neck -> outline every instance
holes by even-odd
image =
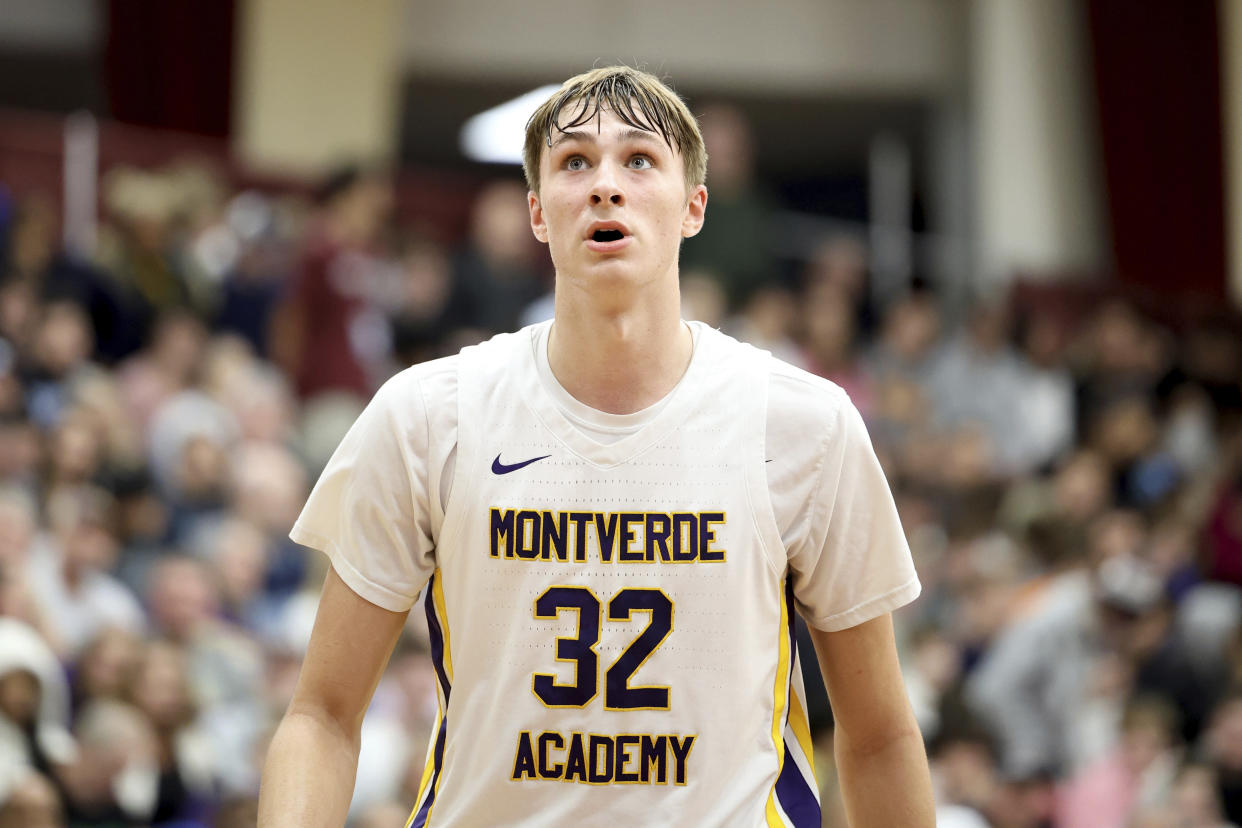
[[[692,334],[681,319],[677,277],[646,285],[632,301],[619,300],[614,296],[600,297],[596,291],[559,281],[555,302],[555,320],[549,338],[548,355],[551,370],[564,389],[581,402],[603,412],[619,414],[633,413],[656,403],[672,390],[687,369],[693,350]]]

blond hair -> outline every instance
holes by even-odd
[[[683,158],[686,180],[689,188],[705,182],[707,156],[699,126],[680,96],[658,78],[644,71],[625,66],[610,66],[592,70],[565,81],[561,88],[539,107],[527,122],[523,159],[523,166],[528,187],[537,194],[540,186],[539,164],[543,149],[552,145],[554,131],[563,132],[597,119],[602,109],[609,110],[628,126],[659,134],[669,146],[676,149]]]

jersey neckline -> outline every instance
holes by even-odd
[[[521,349],[521,369],[535,392],[525,398],[528,406],[550,431],[573,452],[589,462],[602,467],[613,466],[627,461],[654,444],[679,422],[679,413],[694,400],[683,389],[695,382],[702,369],[703,334],[706,328],[702,323],[688,321],[693,343],[692,355],[686,370],[673,388],[662,398],[648,407],[629,414],[614,414],[595,409],[576,399],[557,380],[550,367],[546,351],[552,320],[530,327],[530,345]],[[606,444],[590,435],[590,430],[617,436]]]

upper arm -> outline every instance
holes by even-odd
[[[907,603],[919,595],[919,583],[894,500],[860,414],[842,391],[821,380],[814,383],[772,383],[775,399],[769,428],[769,457],[784,458],[800,453],[809,455],[797,467],[772,481],[773,508],[787,552],[797,606],[809,625],[822,629],[840,630],[853,627]]]
[[[831,632],[809,627],[838,728],[848,738],[851,749],[866,751],[917,729],[900,669],[890,614],[886,613],[853,627]]]
[[[315,622],[290,710],[330,719],[351,736],[357,733],[371,697],[404,625],[408,612],[395,612],[384,609],[360,597],[331,568],[326,578]]]
[[[289,535],[296,542],[325,552],[331,560],[333,569],[355,593],[370,602],[393,612],[406,612],[437,565],[435,551],[436,520],[429,485],[433,455],[420,372],[407,370],[390,379],[376,394],[344,436],[315,485]]]

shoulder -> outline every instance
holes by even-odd
[[[839,385],[775,357],[770,360],[768,411],[769,432],[797,434],[821,434],[828,436],[838,431],[843,420],[855,414],[855,408],[847,394]]]
[[[455,398],[460,354],[416,364],[402,370],[386,381],[376,393],[373,400],[374,404],[404,408],[412,404],[422,405]]]
[[[488,373],[479,369],[490,366],[502,371],[509,358],[534,342],[537,326],[529,326],[516,332],[500,334],[477,344],[465,347],[459,353],[414,365],[399,372],[384,383],[374,396],[371,406],[402,420],[410,418],[415,413],[424,412],[431,432],[439,435],[456,428],[458,413],[457,401],[461,375],[464,367],[473,376]]]
[[[838,432],[843,419],[856,415],[856,410],[846,392],[838,385],[778,358],[769,353],[701,323],[693,322],[698,330],[698,342],[711,361],[734,366],[739,359],[765,358],[768,388],[767,401],[767,431],[770,439],[786,436],[804,443],[808,434],[825,435]]]

